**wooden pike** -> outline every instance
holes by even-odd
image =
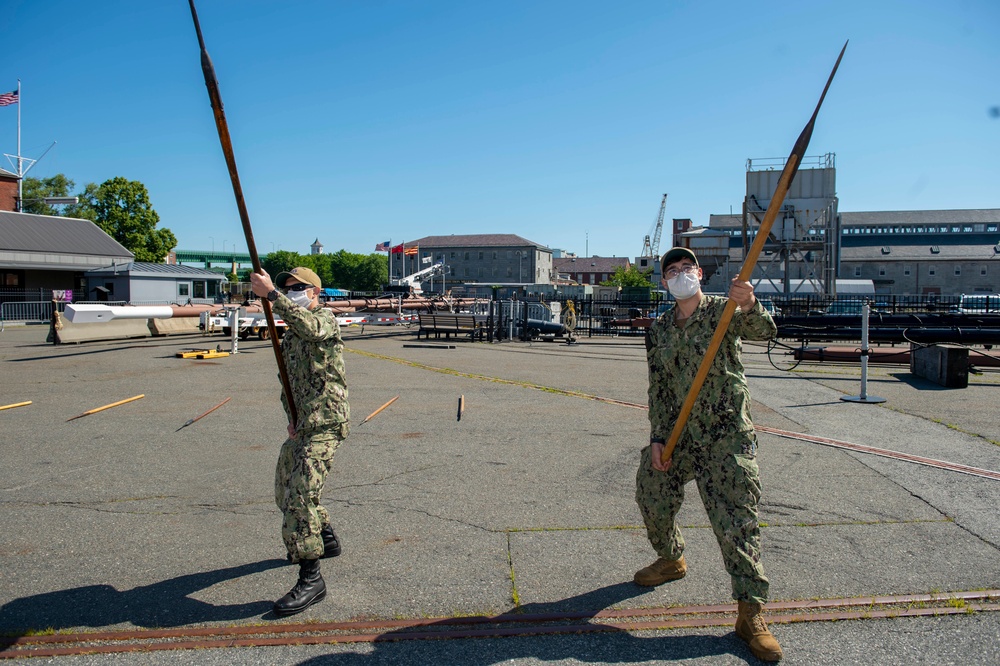
[[[461,419],[465,410],[465,399],[464,394],[460,396],[458,404],[457,421],[461,421]]]
[[[373,412],[366,417],[359,425],[362,425],[370,420],[378,414],[384,410],[397,400],[398,400],[399,396],[396,396],[390,400]]]
[[[243,194],[222,101],[213,64],[207,52],[199,23],[194,0],[188,0],[201,51],[201,63],[207,89],[213,111],[222,148],[229,172],[244,233],[254,272],[261,273],[261,267]],[[294,426],[298,420],[289,378],[281,353],[279,340],[270,302],[265,298],[260,299],[266,318],[269,335],[277,363],[284,393],[287,401],[290,423]]]
[[[32,401],[27,401],[23,402],[15,403],[7,405],[0,406],[0,411],[15,408],[32,404]]]
[[[103,411],[114,407],[134,401],[139,399],[144,398],[144,394],[139,394],[139,395],[90,410],[68,419],[67,422],[89,415]]]
[[[210,409],[198,416],[194,418],[189,420],[174,432],[176,432],[190,425],[211,413],[218,409],[230,401],[232,397],[227,397],[225,400]]]
[[[752,275],[757,260],[768,237],[772,225],[778,214],[810,141],[816,118],[846,50],[846,41],[827,80],[820,98],[809,121],[799,136],[793,147],[778,181],[775,191],[753,243],[749,250],[738,277],[739,281],[748,281]],[[662,451],[661,461],[665,466],[670,459],[717,353],[721,345],[736,309],[736,303],[730,299],[726,305],[708,348],[680,411],[669,438]]]

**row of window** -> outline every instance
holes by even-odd
[[[450,251],[449,258],[453,260],[460,258],[468,261],[473,259],[484,260],[486,254],[492,254],[492,260],[498,259],[502,251],[505,255],[506,259],[511,260],[518,258],[529,259],[530,251],[515,250],[497,251],[495,250],[490,252],[488,251]],[[444,253],[440,252],[436,254],[436,261],[443,261],[445,258]],[[421,256],[425,258],[433,256],[428,252],[423,252]],[[538,252],[537,260],[541,260],[541,253]]]
[[[962,224],[911,226],[857,226],[843,227],[841,231],[842,235],[867,235],[872,234],[881,235],[904,234],[945,233],[995,233],[1000,231],[1000,224],[992,223]],[[825,228],[810,228],[807,232],[811,235],[825,235]],[[726,232],[732,236],[741,236],[743,232],[739,229],[731,229]],[[754,236],[756,232],[752,230],[750,236]]]
[[[886,265],[878,265],[878,276],[884,276],[888,273]],[[862,266],[857,264],[854,268],[854,277],[862,277]],[[989,274],[986,265],[979,267],[979,275],[984,278]],[[903,276],[909,276],[912,274],[912,266],[903,265]],[[937,266],[930,265],[927,272],[928,276],[935,276],[937,273]],[[956,264],[953,268],[955,277],[962,275],[962,267]]]

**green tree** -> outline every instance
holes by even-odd
[[[75,187],[75,183],[63,174],[57,174],[48,178],[40,179],[26,176],[22,185],[22,199],[21,212],[43,215],[59,215],[58,210],[41,200],[47,197],[64,197],[71,196],[70,191]]]
[[[638,270],[635,266],[629,266],[628,270],[623,267],[619,266],[608,280],[600,283],[601,285],[606,286],[633,287],[631,286],[650,286],[651,282],[652,268],[645,271]]]
[[[387,258],[383,255],[377,254],[363,255],[340,250],[334,253],[318,255],[303,255],[287,251],[277,251],[264,256],[261,261],[262,267],[274,278],[279,273],[298,266],[304,266],[315,271],[325,287],[339,288],[352,291],[377,291],[385,283],[387,270]]]
[[[359,265],[355,277],[355,282],[351,289],[358,291],[379,291],[387,282],[388,260],[387,255],[373,253],[364,256]]]
[[[177,239],[169,229],[156,229],[160,217],[152,207],[146,187],[140,181],[129,181],[122,177],[114,177],[98,186],[92,183],[88,184],[79,196],[81,203],[67,208],[67,214],[92,220],[105,232],[134,254],[136,261],[159,263],[165,262],[167,255],[177,244]]]
[[[289,251],[279,250],[268,254],[261,260],[261,264],[264,269],[272,278],[276,277],[278,273],[289,270],[295,267],[303,265],[301,255]]]

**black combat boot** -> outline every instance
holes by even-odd
[[[326,586],[321,574],[319,560],[302,560],[299,562],[300,568],[299,577],[297,582],[290,592],[274,603],[273,612],[279,616],[286,616],[296,614],[325,598],[326,594]]]
[[[321,527],[321,535],[324,545],[324,553],[323,558],[335,557],[341,555],[341,546],[338,538],[330,524]]]

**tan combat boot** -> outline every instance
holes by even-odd
[[[752,653],[760,660],[774,662],[779,661],[783,655],[780,645],[769,630],[763,616],[763,604],[739,601],[738,606],[738,615],[735,627],[737,635],[748,644]]]
[[[686,563],[682,555],[678,560],[668,560],[663,558],[659,558],[652,564],[636,572],[634,578],[634,582],[641,586],[656,586],[671,580],[676,580],[684,577],[686,573],[687,569]]]

